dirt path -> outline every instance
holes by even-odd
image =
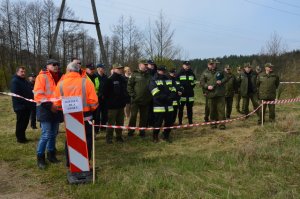
[[[10,168],[8,164],[2,161],[0,163],[0,199],[36,199],[47,198],[42,190],[46,189],[39,184],[34,183],[34,181],[23,173],[21,173],[17,170]]]

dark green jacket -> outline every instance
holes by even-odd
[[[257,81],[258,95],[259,99],[264,100],[274,100],[276,97],[276,90],[278,87],[280,82],[279,81],[279,77],[275,74],[273,72],[269,74],[267,74],[264,72],[258,76]]]
[[[128,81],[127,88],[128,93],[131,98],[131,103],[142,105],[148,105],[152,100],[152,96],[148,88],[151,78],[150,74],[146,71],[147,72],[143,72],[139,70],[135,70],[132,75],[129,79]]]
[[[227,82],[225,84],[225,97],[233,97],[235,92],[236,92],[237,88],[237,83],[235,75],[226,73],[224,73],[226,78],[227,78]]]
[[[257,77],[256,73],[252,71],[251,70],[249,74],[243,72],[241,74],[240,79],[238,83],[240,86],[240,93],[242,97],[249,97],[250,93],[251,94],[257,93],[256,81]],[[248,79],[248,75],[249,75],[250,79],[250,81],[251,85],[249,85]]]
[[[220,97],[225,96],[225,86],[224,86],[227,80],[227,79],[225,76],[223,71],[214,70],[210,70],[206,69],[202,74],[200,78],[200,84],[203,90],[203,94],[204,92],[208,98]],[[214,89],[212,90],[208,90],[208,86],[210,86],[210,85],[214,87]],[[217,80],[219,80],[223,83],[221,85],[217,85]]]

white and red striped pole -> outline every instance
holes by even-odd
[[[67,144],[69,155],[70,171],[71,173],[88,171],[90,170],[88,153],[86,136],[82,108],[82,101],[81,97],[69,97],[62,99],[62,104],[64,115],[66,132]]]

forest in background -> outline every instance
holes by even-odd
[[[53,0],[35,1],[21,1],[3,0],[0,4],[0,90],[8,90],[10,80],[15,71],[16,67],[22,65],[26,67],[28,72],[32,72],[37,73],[44,65],[50,53],[50,47],[56,24],[59,8],[54,4]],[[117,63],[130,66],[131,68],[136,69],[139,58],[153,59],[156,63],[165,65],[169,68],[174,67],[180,69],[182,61],[187,59],[186,51],[176,44],[174,37],[175,31],[171,26],[171,22],[169,22],[161,10],[159,15],[154,21],[150,21],[143,27],[138,27],[132,17],[120,16],[119,21],[110,27],[112,34],[108,36],[104,34],[103,39],[106,52],[110,64]],[[249,62],[254,66],[258,65],[262,66],[267,62],[271,62],[275,65],[274,69],[280,76],[281,80],[286,81],[297,81],[300,61],[300,50],[295,50],[287,52],[285,45],[280,36],[275,31],[262,47],[261,51],[254,55],[233,55],[213,58],[220,61],[219,67],[222,68],[226,63],[235,68]],[[97,40],[89,35],[87,30],[81,25],[70,23],[62,23],[60,28],[54,57],[60,62],[63,69],[72,57],[79,57],[82,61],[83,65],[90,63],[100,63],[101,59]],[[196,59],[190,60],[194,71],[198,77],[207,66],[207,59]],[[63,18],[75,19],[79,19],[71,9],[66,6]]]

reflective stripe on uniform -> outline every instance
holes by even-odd
[[[86,78],[82,78],[82,96],[83,108],[87,106],[86,97],[86,85],[85,87],[86,83]]]
[[[159,92],[160,91],[157,87],[155,88],[151,91],[151,92],[153,96]]]
[[[157,85],[163,85],[163,81],[161,80],[157,80],[155,81]]]
[[[172,106],[168,106],[168,112],[170,112],[174,111],[174,107]]]
[[[176,85],[180,85],[180,82],[178,81],[176,81]]]
[[[166,80],[166,85],[172,85],[172,80]]]
[[[188,100],[189,102],[193,102],[194,101],[194,97],[189,97]]]
[[[43,74],[43,76],[45,80],[45,94],[47,95],[51,95],[55,92],[51,91],[50,87],[50,83],[47,75],[45,74]]]
[[[190,80],[194,80],[194,76],[189,76],[188,79]]]
[[[165,110],[166,112],[165,107],[153,107],[153,112],[165,112]]]
[[[177,101],[173,101],[173,105],[172,103],[173,106],[178,106],[178,102]]]
[[[39,94],[44,94],[46,93],[42,90],[36,90],[38,91],[33,91],[34,95]]]
[[[185,75],[184,76],[180,76],[179,79],[182,80],[186,80],[187,79]]]
[[[187,101],[186,97],[181,97],[180,101],[184,102]]]
[[[64,96],[63,87],[63,79],[60,84],[60,89],[59,87],[60,91],[60,95],[63,96]]]
[[[176,92],[176,88],[174,87],[170,87],[169,90],[172,91]]]

